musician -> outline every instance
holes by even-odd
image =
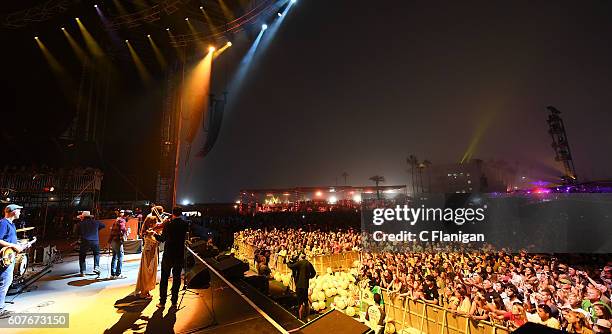
[[[100,274],[99,264],[100,258],[99,235],[99,230],[105,228],[105,225],[99,221],[92,219],[94,218],[89,211],[83,211],[77,218],[81,220],[79,224],[80,236],[79,258],[80,274],[82,278],[86,269],[86,256],[88,251],[92,250],[94,257],[94,273],[99,276]]]
[[[108,242],[112,251],[111,270],[111,279],[118,278],[126,278],[121,275],[122,263],[124,252],[123,244],[126,239],[127,241],[127,230],[126,226],[127,218],[124,209],[120,211],[116,211],[118,216],[112,226]]]
[[[173,282],[171,292],[171,297],[172,307],[176,307],[178,300],[178,294],[180,289],[181,279],[181,273],[184,263],[184,246],[186,237],[189,227],[188,222],[182,217],[182,210],[179,206],[172,209],[172,216],[170,221],[165,223],[161,234],[155,234],[155,237],[158,241],[165,242],[161,266],[160,293],[160,301],[157,307],[164,308],[167,296],[167,289],[169,276],[172,270]]]
[[[156,281],[158,261],[158,247],[159,243],[154,236],[154,231],[163,228],[163,221],[164,208],[161,206],[153,206],[150,213],[145,219],[139,234],[144,241],[140,262],[139,270],[134,294],[140,298],[151,299],[152,297],[150,293],[156,286]]]
[[[4,218],[0,219],[0,248],[8,247],[12,248],[17,252],[21,252],[25,249],[18,242],[14,220],[18,219],[23,207],[15,204],[9,204],[4,209]],[[6,267],[0,266],[0,319],[11,312],[5,310],[5,298],[13,279],[14,263],[12,263]]]

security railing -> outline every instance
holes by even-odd
[[[440,306],[426,303],[421,300],[416,300],[408,298],[403,298],[396,296],[392,297],[387,290],[383,289],[382,293],[385,304],[385,311],[387,315],[387,322],[393,322],[397,333],[407,333],[472,334],[506,334],[511,332],[507,327],[487,321],[482,320],[476,321],[471,319],[466,315],[457,313],[447,308]]]

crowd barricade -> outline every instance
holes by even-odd
[[[421,300],[416,300],[394,296],[390,296],[387,290],[382,289],[385,310],[388,320],[394,322],[397,333],[416,333],[463,334],[507,334],[511,332],[508,328],[488,321],[472,321],[467,316],[458,314],[442,307],[437,305],[428,304]]]

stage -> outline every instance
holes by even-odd
[[[198,295],[188,291],[179,295],[179,308],[175,311],[171,310],[169,299],[164,310],[156,308],[159,294],[158,287],[153,292],[154,300],[145,300],[129,297],[135,286],[141,254],[125,255],[123,266],[124,279],[109,280],[109,256],[105,254],[101,256],[100,263],[101,275],[98,279],[92,272],[93,266],[93,259],[90,255],[87,260],[87,276],[79,277],[78,257],[73,254],[65,258],[63,263],[55,264],[53,270],[20,294],[7,297],[7,301],[13,301],[15,304],[8,304],[6,308],[14,312],[49,313],[60,312],[69,313],[69,329],[2,329],[2,333],[177,333],[278,333],[279,331],[232,289],[213,275],[211,288],[205,290],[193,289]],[[158,283],[160,273],[158,269]]]

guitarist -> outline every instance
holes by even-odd
[[[8,247],[12,248],[17,252],[22,252],[25,247],[17,243],[17,239],[16,228],[13,221],[19,218],[23,207],[15,204],[9,204],[4,209],[4,218],[0,219],[0,248]],[[5,305],[5,298],[13,279],[14,263],[11,263],[8,267],[0,266],[0,318],[6,317],[10,312],[4,309]]]

